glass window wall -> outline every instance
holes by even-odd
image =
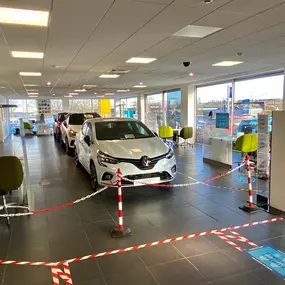
[[[77,112],[79,113],[90,112],[92,111],[91,104],[91,99],[73,99],[69,100],[69,108],[70,112]]]
[[[150,95],[146,96],[146,108],[145,121],[147,126],[153,131],[157,132],[159,127],[163,125],[163,94],[161,93],[162,94],[158,94]]]

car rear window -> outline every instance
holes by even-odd
[[[140,122],[136,121],[109,121],[104,122],[96,122],[95,125],[96,132],[96,136],[98,140],[119,140],[134,139],[138,139],[154,137],[154,135],[145,125]]]
[[[69,120],[69,124],[72,125],[81,125],[83,124],[85,120],[93,118],[99,118],[100,116],[99,114],[95,113],[78,113],[76,114],[71,114]]]

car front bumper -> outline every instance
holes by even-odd
[[[101,186],[105,186],[116,181],[117,179],[116,175],[118,169],[120,169],[123,177],[126,177],[129,181],[122,179],[122,187],[129,187],[142,186],[153,179],[155,179],[155,184],[167,183],[173,180],[176,176],[177,170],[175,157],[170,159],[164,158],[158,161],[155,166],[151,169],[145,170],[140,169],[134,165],[130,163],[125,163],[125,162],[114,165],[105,163],[107,167],[102,166],[97,163],[96,168],[97,172],[98,184]],[[134,179],[136,183],[131,183]],[[143,182],[140,184],[137,182]]]

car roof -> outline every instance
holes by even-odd
[[[114,118],[110,117],[112,118],[92,118],[85,121],[87,121],[92,123],[99,122],[116,122],[131,121],[137,121],[136,119],[128,118]]]

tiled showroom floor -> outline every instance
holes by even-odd
[[[116,189],[110,189],[94,197],[79,204],[53,212],[30,217],[22,217],[12,218],[11,230],[8,230],[4,219],[0,219],[0,258],[10,260],[49,261],[57,261],[99,252],[106,251],[223,227],[244,224],[250,221],[259,221],[274,217],[264,212],[252,215],[242,212],[239,208],[247,198],[246,192],[242,191],[213,188],[202,184],[189,187],[170,188],[158,188],[144,187],[123,189],[125,223],[133,230],[133,236],[116,240],[110,238],[110,229],[116,226]],[[232,284],[283,284],[284,280],[214,235],[209,235],[186,240],[79,262],[71,265],[73,284],[78,285],[148,285],[155,284],[166,285],[213,284],[217,285]],[[59,146],[55,144],[52,137],[32,137],[26,139],[32,188],[36,195],[36,209],[43,209],[68,202],[91,193],[87,174],[82,170],[75,167],[72,158],[66,156]],[[223,169],[213,167],[202,163],[200,146],[177,150],[178,175],[174,183],[187,183],[192,181],[189,177],[201,180],[223,172]],[[8,285],[16,284],[39,285],[53,284],[50,268],[33,266],[0,265],[1,284]],[[278,222],[237,230],[241,234],[259,245],[270,244],[276,248],[285,250],[285,222]],[[208,184],[239,188],[245,188],[243,173],[237,172]],[[13,153],[12,148],[16,149],[16,154],[20,155],[19,140],[9,141],[0,147],[0,153],[5,154]],[[267,188],[265,182],[258,181],[253,188]],[[49,181],[50,185],[39,186],[43,180]]]

